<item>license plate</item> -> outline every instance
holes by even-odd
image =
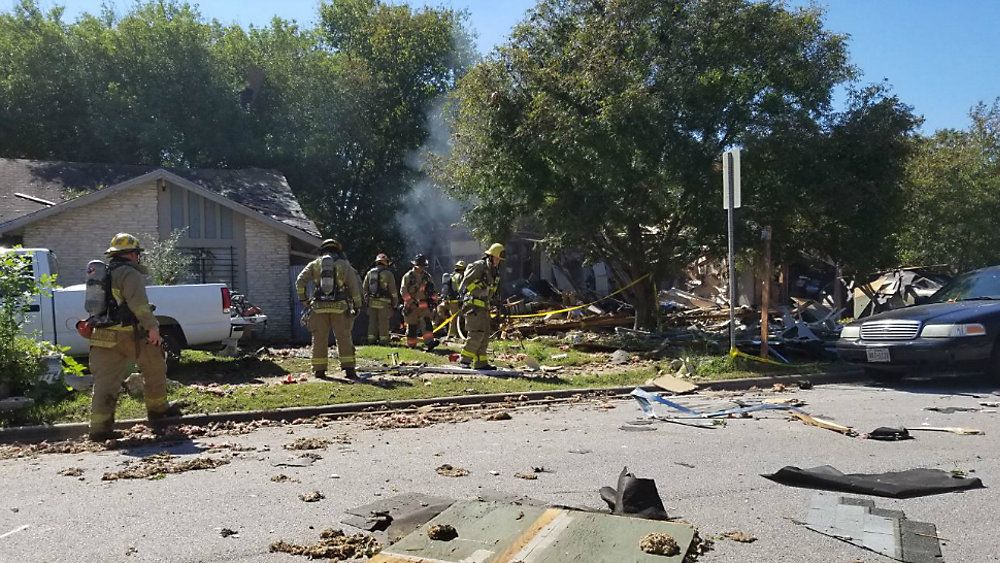
[[[891,361],[889,348],[879,347],[877,348],[866,348],[867,362],[888,363]]]

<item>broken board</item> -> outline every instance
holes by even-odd
[[[688,381],[683,380],[668,374],[665,374],[651,381],[653,385],[663,390],[678,394],[690,393],[698,389],[698,386]]]
[[[694,535],[693,527],[682,524],[560,508],[546,508],[488,502],[463,501],[456,503],[429,522],[371,559],[371,563],[511,563],[518,561],[525,563],[557,563],[579,561],[617,563],[623,561],[642,563],[681,563]],[[643,553],[639,547],[641,539],[649,533],[665,533],[673,537],[680,547],[680,554],[668,557]],[[428,538],[426,531],[430,525],[450,524],[458,531],[458,537],[450,541],[436,541]]]

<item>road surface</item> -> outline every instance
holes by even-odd
[[[613,484],[624,465],[639,476],[654,478],[669,513],[696,525],[705,537],[739,529],[759,539],[754,544],[720,540],[700,562],[873,562],[890,560],[804,528],[792,520],[803,519],[813,491],[778,485],[759,476],[787,465],[806,467],[829,464],[845,472],[877,472],[926,467],[965,471],[984,480],[986,489],[905,500],[872,498],[879,507],[903,510],[909,518],[936,524],[946,562],[1000,561],[995,534],[1000,525],[999,413],[985,412],[936,413],[924,409],[931,406],[979,407],[981,402],[999,401],[995,387],[975,379],[946,380],[939,383],[906,381],[889,388],[864,385],[830,385],[792,394],[806,402],[805,411],[867,432],[879,426],[958,426],[979,428],[986,433],[978,437],[920,431],[914,440],[892,443],[853,438],[793,421],[780,412],[731,421],[723,428],[710,430],[655,423],[651,431],[622,431],[641,414],[633,401],[614,401],[612,409],[593,404],[516,409],[508,421],[477,420],[419,428],[375,430],[358,421],[265,428],[243,435],[206,438],[174,445],[81,454],[54,454],[0,462],[0,561],[211,561],[307,561],[300,557],[268,553],[271,542],[314,543],[323,528],[340,528],[344,510],[403,492],[417,492],[466,499],[495,494],[524,495],[546,502],[600,508],[599,487]],[[101,481],[104,472],[120,470],[124,463],[165,449],[184,459],[226,456],[232,451],[202,452],[208,443],[238,443],[247,449],[217,469],[172,474],[160,479]],[[282,448],[299,437],[345,438],[318,452],[322,458],[304,467],[275,467],[299,454]],[[439,476],[434,469],[445,463],[467,469],[471,475],[458,478]],[[515,478],[513,473],[545,467],[534,482]],[[304,503],[298,495],[315,490],[326,496],[320,502]],[[58,474],[70,466],[83,469],[81,478]],[[277,473],[301,482],[272,482]],[[238,532],[237,536],[221,537],[222,527]]]

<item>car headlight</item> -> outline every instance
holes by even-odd
[[[986,335],[986,329],[982,324],[974,323],[972,324],[931,324],[925,325],[921,333],[921,337],[930,338],[944,338],[974,336]]]
[[[860,338],[861,326],[859,325],[857,326],[847,326],[843,327],[839,337],[846,339],[856,339]]]

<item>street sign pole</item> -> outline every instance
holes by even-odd
[[[728,255],[729,297],[729,320],[730,352],[736,351],[735,313],[736,285],[734,225],[734,212],[741,204],[740,152],[738,148],[723,153],[723,177],[724,181],[723,192],[724,206],[727,212]]]

